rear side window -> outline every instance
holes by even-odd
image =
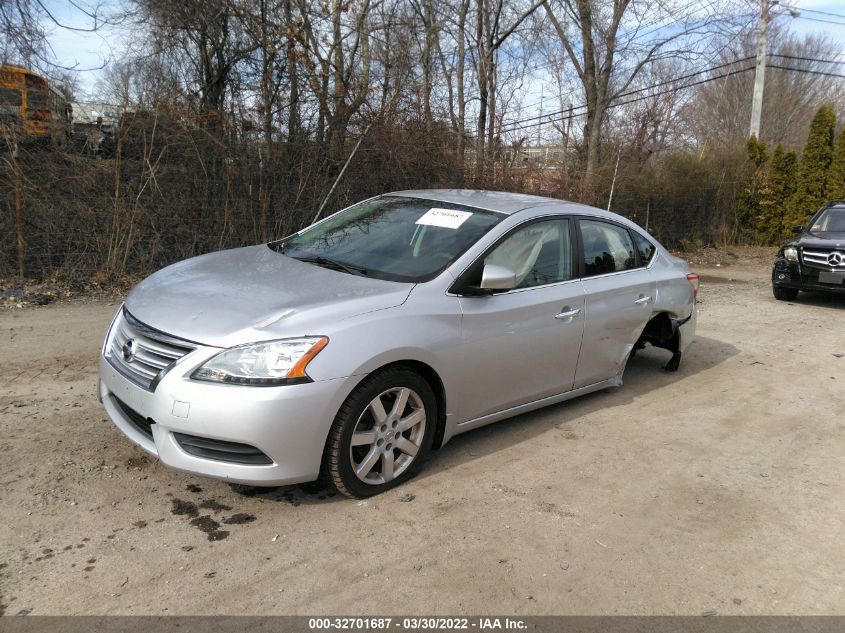
[[[581,234],[586,277],[633,269],[637,267],[634,251],[634,245],[628,231],[621,227],[601,221],[589,220],[582,220],[579,222]]]
[[[656,251],[656,247],[651,242],[636,231],[632,231],[638,252],[642,263],[646,265],[650,262]]]

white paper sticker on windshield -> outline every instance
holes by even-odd
[[[436,208],[432,208],[417,220],[415,224],[424,225],[429,225],[453,229],[459,228],[472,214],[471,212],[460,211],[451,209]]]

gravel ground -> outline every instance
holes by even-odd
[[[0,508],[0,614],[409,614],[845,614],[845,534],[844,298],[802,294],[794,304],[773,301],[767,283],[769,260],[732,258],[704,270],[698,337],[678,373],[663,373],[664,352],[649,349],[629,363],[625,385],[462,435],[434,455],[420,477],[401,488],[364,502],[346,500],[319,485],[266,490],[242,488],[170,471],[133,446],[108,421],[94,395],[99,344],[117,303],[73,303],[0,310]]]

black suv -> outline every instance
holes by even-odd
[[[777,255],[772,272],[772,285],[774,297],[779,300],[791,301],[795,299],[800,290],[807,290],[837,292],[845,292],[845,200],[835,200],[820,209],[810,221],[807,227],[797,226],[793,228],[796,238],[781,247]]]

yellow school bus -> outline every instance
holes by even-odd
[[[71,120],[71,108],[63,94],[56,89],[43,77],[22,67],[3,64],[0,68],[0,133],[4,141],[17,143],[42,142],[63,146],[69,137]]]

